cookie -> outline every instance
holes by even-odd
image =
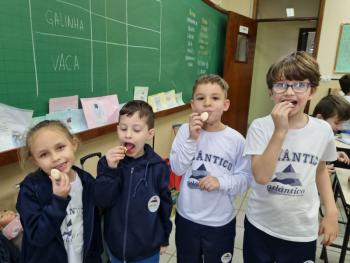
[[[61,176],[60,173],[61,172],[57,169],[51,169],[51,175],[55,180],[59,180]]]
[[[208,112],[202,112],[200,116],[200,117],[203,122],[207,121],[207,120],[209,116]]]

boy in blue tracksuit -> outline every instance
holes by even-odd
[[[165,252],[172,226],[170,219],[172,201],[168,187],[169,177],[169,167],[153,150],[146,142],[154,136],[154,114],[150,105],[142,101],[135,100],[124,105],[120,112],[119,121],[117,129],[120,145],[109,150],[103,158],[99,161],[95,192],[95,197],[97,205],[105,209],[104,234],[110,253],[112,263],[123,262],[159,262],[159,255]]]
[[[39,169],[28,175],[21,183],[16,207],[20,215],[21,222],[24,230],[21,253],[21,262],[30,263],[101,263],[102,245],[102,235],[98,211],[94,204],[93,197],[95,180],[90,174],[73,165],[75,160],[75,155],[78,145],[78,140],[60,121],[43,121],[35,126],[27,133],[26,146],[21,149],[22,160],[30,159]],[[50,175],[53,168],[60,172],[59,179]]]

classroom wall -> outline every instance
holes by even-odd
[[[244,0],[246,1],[238,0],[210,0],[214,3],[227,10],[232,11],[237,13],[248,17],[252,17],[253,9],[253,4],[254,0]]]
[[[319,0],[291,0],[287,1],[275,0],[259,0],[257,18],[269,18],[286,17],[286,9],[284,8],[289,8],[293,7],[295,11],[295,17],[318,17],[318,12]]]
[[[248,121],[249,125],[254,119],[267,115],[271,112],[273,105],[272,101],[268,95],[266,83],[266,73],[270,65],[281,57],[294,51],[297,49],[298,36],[299,32],[299,28],[309,28],[316,27],[316,21],[289,21],[287,22],[268,22],[258,23],[257,37],[254,61],[252,86]]]
[[[323,19],[322,30],[320,37],[320,41],[318,54],[317,59],[320,64],[321,68],[321,75],[326,76],[340,77],[341,75],[333,73],[335,61],[338,42],[340,27],[342,23],[350,23],[350,0],[341,0],[333,1],[327,0],[325,6],[325,10]]]
[[[319,63],[322,77],[326,79],[334,78],[338,78],[342,76],[341,74],[335,74],[333,71],[335,63],[338,41],[341,23],[350,23],[350,17],[349,13],[350,7],[350,1],[346,0],[342,0],[332,1],[328,0],[325,4],[324,16],[323,18],[322,29],[320,37],[319,49],[317,59]],[[327,94],[329,88],[335,89],[339,88],[338,81],[332,81],[326,80],[321,82],[318,91],[314,99],[311,100],[310,107],[310,112],[312,112],[315,106],[321,98]]]

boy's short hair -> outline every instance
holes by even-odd
[[[345,74],[347,75],[343,75],[339,80],[339,83],[342,91],[346,96],[350,91],[350,74]]]
[[[210,83],[213,84],[217,84],[221,87],[224,92],[225,96],[225,98],[227,98],[227,94],[229,87],[228,83],[222,78],[220,76],[213,74],[206,74],[208,75],[203,75],[198,78],[195,82],[193,86],[192,95],[192,99],[194,95],[196,90],[199,85],[204,84]]]
[[[349,119],[350,119],[350,104],[343,98],[339,96],[335,95],[327,95],[320,100],[316,106],[313,112],[312,116],[316,117],[317,114],[320,114],[324,120],[331,118],[337,115],[339,121],[345,121]]]
[[[302,81],[306,79],[310,80],[311,87],[315,88],[319,85],[320,75],[319,66],[316,60],[312,56],[307,53],[303,51],[296,51],[287,56],[283,58],[279,61],[271,65],[267,73],[266,78],[267,84],[269,89],[272,89],[273,84],[279,81],[283,80],[287,80],[291,81],[293,80]]]
[[[146,122],[148,126],[149,130],[150,129],[154,128],[154,113],[152,108],[148,103],[141,100],[132,100],[125,104],[121,109],[119,113],[119,120],[122,115],[132,116],[135,114],[134,113],[138,112],[140,118],[146,117]]]

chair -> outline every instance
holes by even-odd
[[[96,173],[97,163],[102,156],[102,153],[100,152],[93,152],[95,153],[88,154],[80,158],[80,165],[82,169],[86,170],[92,174],[94,176],[98,175]],[[84,166],[87,161],[92,161],[92,158],[98,158],[94,160],[96,162],[93,165],[94,169],[93,172],[88,169],[87,170]]]
[[[89,159],[94,157],[98,157],[99,160],[102,156],[102,153],[100,152],[96,152],[94,153],[93,153],[86,155],[81,158],[80,159],[80,164],[82,168],[83,170],[84,168],[84,163]]]

